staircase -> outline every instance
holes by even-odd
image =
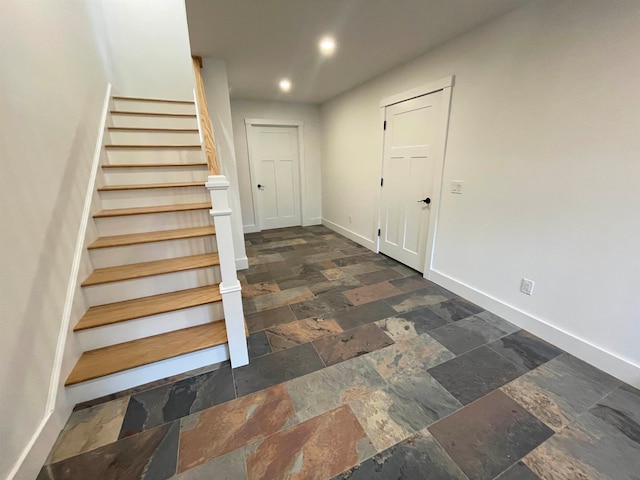
[[[97,237],[87,248],[93,271],[80,283],[88,309],[73,329],[84,351],[64,384],[75,392],[74,399],[81,401],[202,366],[231,358],[233,367],[246,363],[246,342],[239,287],[236,276],[228,208],[224,196],[228,185],[223,177],[214,172],[201,144],[195,105],[192,101],[113,97],[105,140],[104,151],[94,202],[103,208],[92,215]],[[211,198],[221,204],[218,218]],[[218,242],[218,222],[225,238]],[[233,330],[235,345],[229,341],[228,330]],[[225,312],[233,316],[235,324],[231,327]],[[219,242],[229,251],[218,252]]]

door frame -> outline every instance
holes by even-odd
[[[256,159],[251,140],[250,129],[254,126],[293,127],[297,128],[298,156],[299,192],[300,218],[300,225],[304,225],[306,215],[305,206],[303,200],[306,196],[306,185],[304,181],[306,177],[305,171],[304,150],[304,122],[299,120],[268,119],[256,118],[245,118],[245,130],[246,134],[251,186],[251,192],[256,231],[262,231],[262,220],[258,204],[257,185],[258,184]]]
[[[425,259],[425,263],[423,267],[423,278],[430,279],[432,267],[432,263],[442,194],[443,177],[451,104],[452,88],[454,84],[455,76],[451,75],[409,90],[384,98],[380,101],[381,125],[385,123],[387,107],[408,100],[440,91],[443,91],[442,108],[439,119],[441,131],[440,139],[434,149],[436,157],[435,162],[435,169],[433,179],[433,196],[429,221]],[[378,191],[377,202],[378,208],[377,231],[381,228],[382,217],[382,184]],[[382,156],[381,154],[380,178],[384,179],[384,153],[385,131],[383,130],[381,146]],[[380,253],[380,238],[376,233],[376,252]]]

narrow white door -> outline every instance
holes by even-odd
[[[251,125],[248,131],[249,151],[251,162],[254,198],[257,208],[258,223],[261,229],[270,229],[301,225],[300,199],[299,152],[297,127],[283,126],[267,126]]]
[[[442,91],[430,94],[386,107],[385,117],[386,125],[384,140],[383,175],[380,244],[381,252],[420,272],[424,270],[430,211],[434,201],[432,197],[436,156],[436,142],[440,140],[440,112],[442,97]]]

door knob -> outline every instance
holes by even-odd
[[[264,185],[260,184],[258,184],[257,187],[259,189],[263,189],[264,187]]]
[[[422,202],[428,205],[429,204],[431,203],[431,199],[428,197],[426,197],[426,198],[422,200],[418,200],[418,203]]]

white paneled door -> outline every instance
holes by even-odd
[[[386,107],[385,117],[386,125],[384,140],[383,175],[380,242],[380,251],[385,254],[420,272],[424,272],[431,209],[434,204],[434,177],[436,170],[436,158],[439,153],[438,148],[442,133],[442,116],[441,112],[443,92],[439,91],[430,94],[408,100]]]
[[[251,172],[253,195],[260,229],[270,229],[301,225],[300,190],[298,127],[250,125],[247,129],[252,172]]]

